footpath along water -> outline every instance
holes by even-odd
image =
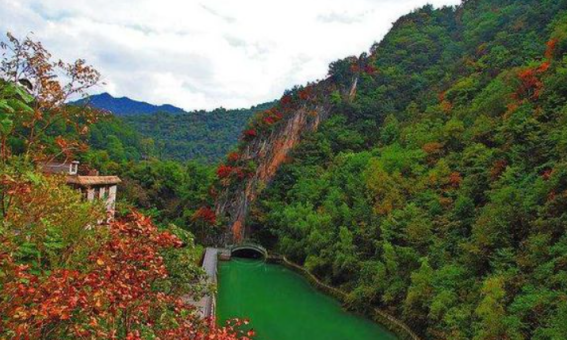
[[[257,340],[394,340],[398,338],[383,327],[363,317],[343,311],[338,301],[316,290],[301,276],[283,266],[256,260],[237,258],[233,257],[231,261],[219,263],[218,274],[217,318],[220,322],[232,318],[249,318]]]

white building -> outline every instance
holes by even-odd
[[[72,187],[80,190],[84,198],[89,201],[100,200],[104,202],[109,218],[113,218],[115,213],[115,207],[117,191],[117,186],[121,181],[119,177],[115,176],[99,176],[97,171],[92,172],[88,175],[79,175],[79,162],[73,161],[74,162],[57,163],[53,162],[40,164],[42,171],[46,173],[66,175],[66,183]]]
[[[67,175],[67,184],[78,189],[88,201],[100,200],[104,202],[108,214],[110,218],[113,218],[115,213],[115,206],[117,190],[117,185],[122,181],[116,176],[93,176]]]

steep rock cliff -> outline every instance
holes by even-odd
[[[229,154],[226,164],[222,164],[218,169],[219,184],[217,188],[215,214],[228,228],[223,243],[241,242],[247,238],[248,232],[245,223],[249,207],[264,187],[272,180],[281,164],[285,162],[291,150],[299,143],[305,134],[316,130],[322,121],[329,116],[337,99],[351,101],[356,94],[359,77],[362,73],[371,74],[375,72],[370,59],[364,54],[359,57],[350,57],[331,63],[328,79],[303,87],[297,87],[285,94],[275,107],[260,113],[244,132],[238,152]]]
[[[248,138],[245,132],[238,154],[238,164],[253,164],[253,168],[247,170],[245,174],[239,169],[237,175],[220,180],[221,188],[217,195],[215,211],[228,228],[223,243],[242,242],[247,236],[247,230],[245,222],[249,207],[259,193],[271,180],[282,163],[286,161],[289,153],[301,140],[305,134],[316,130],[322,121],[326,119],[331,111],[333,106],[331,98],[333,93],[347,97],[355,96],[356,78],[353,79],[352,85],[344,88],[336,85],[330,78],[315,84],[295,91],[285,95],[275,108],[267,113],[278,111],[277,115],[282,117],[270,129],[261,134],[256,135],[256,130],[248,130]],[[235,166],[226,171],[234,171]],[[262,121],[261,115],[257,120]]]
[[[252,160],[257,164],[257,168],[251,177],[243,179],[241,183],[237,183],[238,188],[226,188],[220,195],[217,201],[216,212],[217,216],[225,216],[231,231],[230,235],[238,242],[246,236],[245,220],[249,205],[256,197],[260,189],[268,183],[275,174],[278,168],[286,159],[289,152],[300,140],[302,135],[307,131],[312,131],[317,128],[321,120],[325,119],[330,109],[328,105],[321,105],[311,110],[306,107],[299,108],[293,113],[276,129],[268,136],[247,144],[242,154],[242,158],[247,161]]]

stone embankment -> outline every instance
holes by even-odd
[[[206,274],[207,283],[217,285],[217,274],[218,260],[230,260],[230,253],[227,249],[207,247],[205,253],[202,266]],[[215,316],[216,302],[216,296],[213,294],[208,294],[199,300],[193,303],[199,311],[200,315],[204,318],[211,318]]]

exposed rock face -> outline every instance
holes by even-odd
[[[313,100],[307,101],[289,112],[267,136],[257,138],[248,143],[241,152],[241,159],[255,162],[257,166],[254,175],[244,179],[234,187],[227,188],[218,195],[216,202],[216,215],[227,218],[230,231],[223,243],[240,243],[247,237],[247,230],[245,222],[249,207],[261,190],[272,180],[281,164],[285,162],[289,153],[301,140],[305,133],[315,131],[323,120],[327,118],[332,108],[329,98],[331,92],[337,88],[329,81],[323,81],[316,85],[318,94]],[[356,91],[357,79],[354,79],[352,85],[340,92],[346,97],[352,99]]]
[[[266,138],[260,138],[248,144],[241,156],[245,159],[252,160],[258,165],[254,176],[244,181],[237,191],[228,189],[220,195],[217,201],[216,212],[219,216],[224,215],[229,219],[233,238],[237,242],[242,240],[246,236],[245,220],[248,208],[255,199],[260,188],[266,185],[272,179],[280,165],[285,161],[291,149],[298,144],[303,134],[308,131],[314,131],[322,120],[328,116],[329,108],[322,105],[311,109],[304,107],[297,110],[292,114],[276,129]]]

